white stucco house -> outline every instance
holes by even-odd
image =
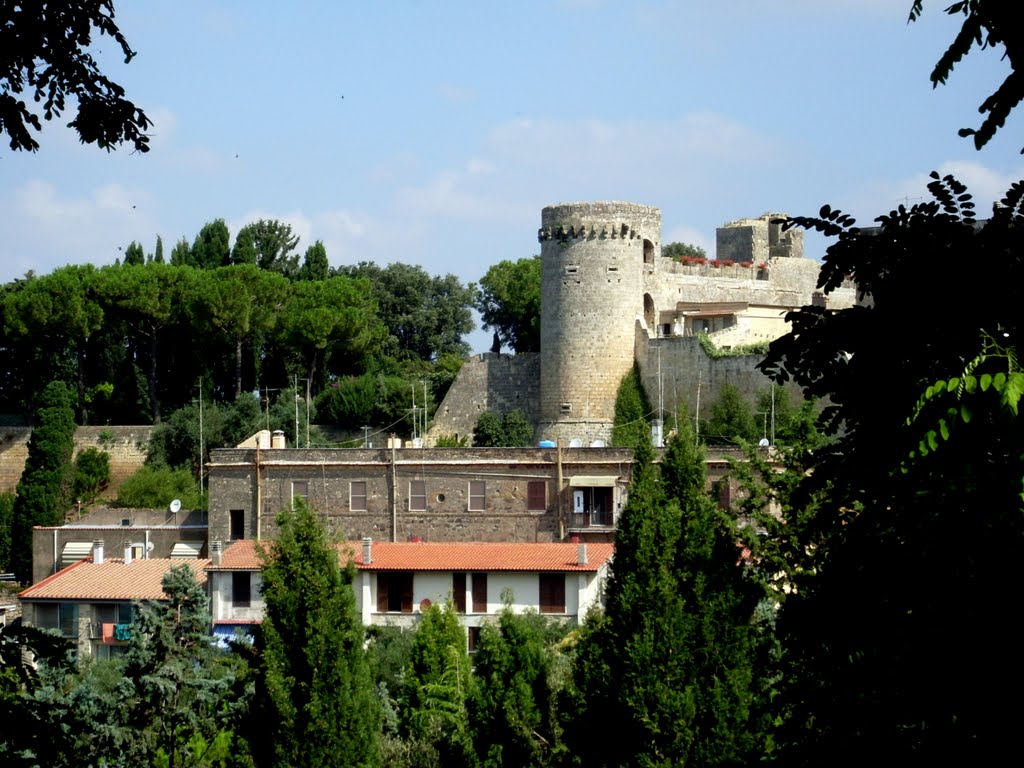
[[[384,542],[367,539],[338,546],[342,561],[352,560],[357,572],[353,586],[363,625],[413,626],[426,606],[451,600],[468,631],[469,647],[473,650],[478,628],[508,604],[515,612],[531,610],[557,618],[579,620],[601,599],[613,550],[612,543]],[[237,539],[220,552],[219,542],[213,542],[211,565],[206,569],[212,596],[211,608],[215,634],[225,637],[259,622],[263,614],[259,549],[265,542]]]

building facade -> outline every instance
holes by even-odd
[[[506,608],[516,612],[532,611],[555,619],[578,621],[601,600],[614,545],[606,543],[375,542],[370,538],[338,546],[340,562],[352,561],[357,571],[353,589],[363,625],[413,627],[429,605],[451,603],[466,630],[469,649],[473,651],[479,628]],[[215,634],[225,638],[248,630],[263,617],[264,605],[259,595],[261,542],[246,540],[230,542],[220,555],[214,543],[215,554],[208,571],[211,589]]]

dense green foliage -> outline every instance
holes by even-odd
[[[433,361],[447,354],[466,355],[468,348],[461,338],[474,328],[470,310],[473,298],[473,289],[463,286],[454,275],[431,276],[419,266],[395,263],[382,268],[372,263],[362,262],[355,266],[340,268],[337,273],[367,280],[389,334],[383,346],[388,355],[399,360]]]
[[[532,426],[520,410],[515,409],[506,413],[499,418],[495,413],[485,412],[478,417],[473,434],[473,446],[478,447],[525,447],[533,444],[534,430]]]
[[[992,691],[994,680],[1010,691],[1024,683],[1018,665],[1005,663],[1016,652],[1005,628],[1006,597],[1019,591],[1022,576],[1014,564],[1017,544],[1024,535],[1024,451],[1015,378],[1024,282],[1022,184],[1014,185],[986,223],[976,223],[969,194],[955,179],[934,177],[929,189],[935,199],[879,217],[875,233],[857,229],[851,218],[825,206],[819,218],[798,221],[836,238],[826,254],[820,283],[826,294],[851,275],[870,302],[831,314],[811,306],[792,314],[793,332],[774,343],[764,368],[780,381],[791,377],[811,395],[829,397],[823,423],[832,441],[815,451],[789,502],[797,511],[799,546],[787,546],[790,534],[782,530],[779,551],[791,557],[791,568],[804,574],[799,591],[785,601],[778,626],[788,665],[782,705],[789,715],[781,738],[786,758],[794,764],[856,765],[881,754],[901,764],[986,763],[1013,752],[1013,714]],[[987,267],[958,272],[956,313],[937,315],[906,344],[879,344],[887,329],[909,326],[926,313],[945,282],[929,265],[954,258]],[[884,396],[879,396],[879,376],[884,376]]]
[[[282,222],[262,221],[243,227],[229,253],[230,234],[223,219],[206,224],[191,246],[184,239],[173,248],[169,264],[143,254],[142,245],[131,242],[122,263],[100,268],[74,265],[0,286],[0,412],[25,413],[45,382],[38,378],[45,373],[75,388],[79,423],[160,423],[166,414],[195,400],[200,382],[207,402],[229,403],[254,390],[277,393],[299,381],[313,397],[344,378],[379,374],[401,379],[408,409],[410,385],[428,382],[433,405],[442,398],[469,349],[462,338],[472,329],[472,291],[451,275],[433,277],[420,268],[398,263],[382,268],[367,263],[331,272],[322,242],[310,246],[300,267],[295,237]]]
[[[661,253],[663,257],[680,260],[684,257],[694,259],[707,259],[707,254],[704,248],[698,245],[681,242],[672,242],[663,246]]]
[[[16,490],[11,531],[10,567],[21,582],[27,584],[31,582],[32,560],[32,527],[37,526],[51,526],[63,524],[69,504],[73,481],[72,458],[76,425],[70,391],[62,382],[56,381],[47,385],[40,395],[36,422],[29,440],[26,462]]]
[[[263,569],[262,593],[265,604],[265,615],[257,637],[257,697],[247,736],[260,766],[376,766],[379,761],[377,736],[380,728],[380,708],[374,692],[363,647],[364,631],[358,616],[351,584],[355,573],[353,565],[342,568],[317,516],[300,499],[294,509],[280,513],[278,538],[268,546]]]
[[[90,503],[105,489],[111,480],[110,457],[108,453],[94,447],[90,447],[81,451],[75,456],[74,465],[73,496],[75,500],[85,503]]]
[[[590,616],[579,640],[573,686],[565,698],[566,738],[571,755],[580,766],[739,765],[753,755],[762,738],[750,716],[755,674],[752,665],[755,637],[752,621],[761,590],[741,561],[734,521],[717,509],[705,492],[703,457],[684,418],[678,436],[669,444],[661,470],[655,465],[649,441],[641,440],[636,450],[629,499],[620,520],[604,615]]]
[[[0,8],[0,30],[17,29],[17,34],[6,34],[0,56],[0,134],[6,134],[13,150],[37,151],[39,146],[30,129],[39,132],[43,129],[38,115],[30,105],[39,103],[45,120],[60,118],[68,101],[77,106],[76,114],[68,125],[76,131],[82,143],[93,143],[107,151],[127,141],[137,152],[148,152],[150,139],[146,134],[152,123],[142,110],[125,98],[123,88],[104,74],[94,56],[93,36],[107,35],[124,56],[125,63],[130,62],[135,53],[115,22],[113,0],[81,0],[77,2],[50,2],[43,4],[4,3]]]
[[[727,445],[741,443],[756,443],[762,436],[763,419],[756,419],[749,400],[732,383],[726,383],[721,386],[717,399],[711,405],[709,417],[701,430],[701,437],[707,443],[713,445]]]
[[[156,509],[167,508],[173,499],[179,499],[185,509],[205,508],[204,500],[200,495],[197,481],[190,471],[182,468],[173,469],[165,465],[155,464],[148,464],[142,466],[119,486],[117,496],[110,504],[115,507],[142,509]]]
[[[234,669],[211,645],[206,593],[187,564],[170,569],[162,581],[167,600],[137,606],[127,655],[123,659],[78,667],[70,662],[69,642],[46,631],[25,629],[4,632],[0,640],[0,656],[13,655],[27,648],[42,662],[37,669],[21,667],[22,661],[3,669],[0,686],[4,726],[0,726],[0,754],[5,765],[80,768],[93,765],[120,767],[151,765],[171,768],[223,766],[230,755],[244,752],[244,745],[235,745],[230,725],[233,710],[245,704],[233,692]]]
[[[475,684],[472,701],[472,726],[474,730],[477,755],[483,768],[554,765],[558,755],[558,734],[551,683],[551,655],[546,642],[544,622],[539,614],[517,614],[507,607],[500,613],[497,624],[488,624],[482,628],[473,661]]]
[[[494,341],[491,352],[499,352],[503,344],[516,352],[540,352],[541,264],[539,255],[514,262],[505,260],[491,266],[481,279],[474,303],[482,318],[484,330],[494,330]]]
[[[448,768],[468,767],[475,764],[469,709],[473,690],[465,632],[451,602],[444,606],[432,605],[424,611],[415,634],[401,694],[401,714],[402,733],[428,755],[435,754],[439,764]]]
[[[5,570],[10,568],[11,547],[15,497],[15,493],[2,493],[0,497],[0,569]]]
[[[615,413],[611,441],[613,447],[635,447],[640,440],[649,440],[651,432],[650,418],[653,412],[643,387],[638,368],[634,365],[630,372],[625,375],[618,388],[615,405]]]

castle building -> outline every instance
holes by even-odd
[[[700,342],[704,335],[720,351],[770,341],[788,332],[787,312],[811,303],[836,310],[853,305],[858,298],[852,282],[825,296],[817,290],[819,263],[804,256],[802,230],[784,228],[785,214],[770,214],[731,222],[716,230],[716,259],[671,259],[662,256],[660,209],[629,202],[581,202],[544,207],[538,237],[541,247],[541,349],[539,354],[501,355],[487,352],[468,361],[437,411],[427,442],[443,435],[469,436],[481,412],[504,413],[516,407],[536,425],[536,437],[575,447],[601,446],[610,441],[618,384],[636,363],[658,418],[669,418],[680,403],[692,414],[716,397],[723,383],[731,383],[752,398],[770,385],[756,367],[762,355],[710,356]]]

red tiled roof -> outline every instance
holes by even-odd
[[[19,596],[23,600],[158,600],[167,598],[162,589],[162,576],[174,566],[184,564],[191,566],[202,586],[206,583],[205,569],[210,560],[154,559],[134,560],[126,565],[123,559],[110,558],[97,565],[89,559],[75,563],[25,590]]]
[[[356,541],[337,545],[342,558],[352,557],[358,569],[374,571],[392,570],[439,571],[492,571],[595,572],[611,558],[614,544],[610,543],[587,543],[587,564],[578,564],[578,545],[574,543],[392,542],[374,541],[372,547],[372,564],[364,565],[362,542]],[[256,547],[270,543],[251,540],[235,541],[224,551],[220,566],[208,570],[238,570],[261,569]]]
[[[259,549],[270,545],[270,541],[244,540],[237,540],[228,543],[224,548],[219,566],[209,566],[207,570],[246,570],[257,571],[263,569]]]

